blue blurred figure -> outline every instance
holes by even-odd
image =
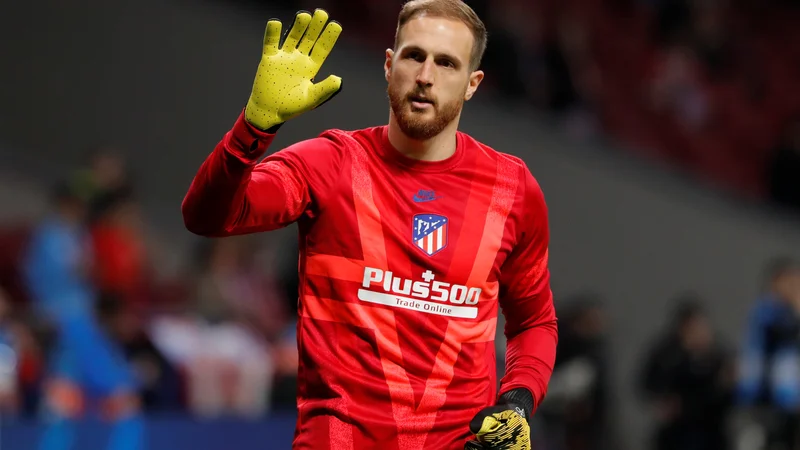
[[[85,227],[86,205],[69,185],[60,184],[53,193],[53,211],[33,232],[23,263],[25,281],[37,312],[54,329],[56,341],[51,353],[46,394],[49,426],[40,443],[39,450],[66,450],[72,448],[75,437],[75,421],[89,406],[88,400],[96,400],[97,411],[114,424],[108,450],[143,450],[144,427],[133,375],[124,357],[113,341],[104,333],[95,315],[96,294],[90,282],[91,252]]]
[[[765,290],[754,306],[749,318],[742,352],[738,395],[742,405],[756,408],[765,414],[767,442],[767,448],[796,448],[800,441],[798,437],[798,419],[800,415],[800,265],[790,258],[779,258],[772,262],[768,269]]]

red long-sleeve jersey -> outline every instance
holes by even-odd
[[[332,130],[269,155],[260,162],[274,136],[254,129],[240,116],[199,170],[182,204],[185,227],[197,234],[216,237],[273,230],[297,221],[300,234],[298,346],[300,359],[298,402],[299,413],[294,449],[382,450],[461,449],[470,435],[467,423],[482,408],[494,404],[497,398],[494,336],[499,305],[506,317],[507,371],[501,382],[501,393],[520,387],[529,389],[538,403],[544,397],[555,359],[557,330],[547,265],[549,233],[546,206],[541,189],[521,160],[496,151],[459,132],[455,154],[444,161],[428,162],[408,159],[391,146],[385,126],[353,131]]]

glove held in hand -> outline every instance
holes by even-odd
[[[476,438],[466,443],[465,450],[531,450],[529,421],[534,405],[533,397],[528,390],[519,388],[508,392],[502,395],[496,405],[482,410],[470,421],[470,430],[474,433]]]

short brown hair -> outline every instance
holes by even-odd
[[[473,35],[474,39],[469,68],[473,71],[478,69],[487,45],[487,31],[485,25],[472,8],[461,0],[411,0],[404,4],[399,15],[395,39],[395,48],[397,48],[402,27],[411,20],[422,15],[451,19],[460,21],[467,25]]]

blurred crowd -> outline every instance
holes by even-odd
[[[153,257],[161,249],[153,247],[124,161],[118,153],[104,149],[92,154],[85,167],[65,176],[50,192],[48,210],[38,223],[12,224],[2,231],[0,279],[0,413],[12,417],[37,417],[50,397],[59,394],[48,389],[49,377],[64,376],[62,363],[52,361],[67,338],[70,320],[85,308],[101,333],[91,338],[111,341],[133,372],[142,404],[146,413],[191,412],[202,417],[259,417],[274,409],[295,409],[295,376],[298,364],[295,336],[296,276],[282,274],[286,262],[296,258],[291,247],[281,246],[281,260],[268,240],[257,237],[198,240],[190,269],[172,278],[159,276]],[[83,385],[88,376],[69,371],[68,376]]]
[[[739,343],[732,343],[721,337],[704,308],[707,300],[690,291],[671,300],[673,313],[646,346],[631,389],[637,393],[652,425],[646,448],[657,450],[800,450],[800,262],[780,256],[765,267],[762,293],[754,302]],[[561,300],[558,356],[547,398],[534,418],[538,450],[601,450],[619,448],[619,435],[626,432],[626,425],[616,422],[613,408],[615,393],[610,384],[609,347],[606,340],[607,324],[602,301],[589,294]]]

